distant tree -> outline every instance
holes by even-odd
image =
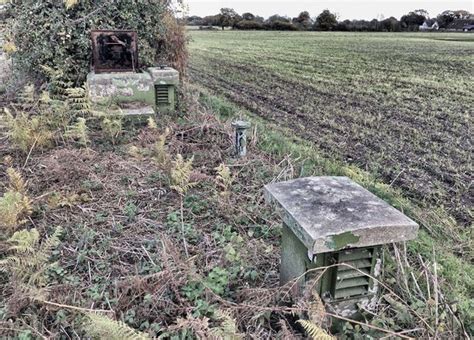
[[[455,11],[447,10],[437,16],[437,21],[441,28],[445,28],[450,24],[456,19],[454,12]]]
[[[270,16],[265,22],[265,27],[270,30],[296,30],[298,29],[291,21],[288,17],[282,16],[281,16],[277,14]]]
[[[320,30],[326,31],[331,30],[336,27],[337,23],[337,19],[336,15],[332,13],[327,9],[326,9],[316,18],[315,27],[315,29]]]
[[[417,9],[412,12],[418,15],[422,16],[426,19],[429,19],[430,17],[428,11],[424,9]]]
[[[456,19],[460,19],[464,20],[469,19],[473,16],[472,15],[469,11],[463,10],[457,10],[453,12],[455,13],[454,14]]]
[[[233,27],[241,19],[239,15],[236,13],[234,9],[230,8],[222,8],[220,11],[219,18],[218,22],[223,31],[225,27],[231,26]]]
[[[306,30],[310,29],[313,23],[313,22],[308,11],[303,11],[297,16],[299,17],[293,18],[292,22],[300,29],[305,30]]]
[[[427,18],[419,12],[423,10],[416,10],[418,11],[413,11],[403,16],[402,17],[400,21],[403,28],[411,30],[417,30],[419,26],[423,24]]]
[[[372,19],[374,20],[370,21],[368,30],[371,31],[378,31],[379,29],[379,21],[376,19]]]
[[[441,28],[447,28],[451,26],[455,27],[460,26],[460,21],[465,20],[469,20],[472,14],[470,12],[463,10],[458,10],[454,11],[450,10],[446,10],[437,16],[437,20],[440,27]],[[463,21],[462,24],[465,24],[470,22],[468,22],[464,23]]]
[[[192,26],[199,26],[203,25],[203,18],[202,18],[198,16],[190,16],[186,18],[186,24]]]
[[[235,28],[237,29],[246,30],[260,30],[265,28],[263,23],[255,20],[241,20],[235,24]]]
[[[290,23],[290,19],[288,17],[277,15],[279,14],[277,14],[270,16],[267,20],[267,22],[274,22],[278,21],[282,22],[286,22]]]
[[[212,16],[207,16],[202,19],[202,25],[205,26],[219,26],[220,24],[220,15],[210,15]]]
[[[394,17],[390,17],[381,21],[380,26],[383,31],[391,32],[395,32],[400,31],[400,22]]]
[[[252,21],[250,20],[255,20],[255,15],[254,15],[251,13],[247,12],[242,14],[242,18],[243,20],[247,20]]]

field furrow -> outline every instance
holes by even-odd
[[[459,34],[388,34],[264,32],[192,32],[190,77],[192,81],[206,87],[270,121],[292,129],[299,136],[312,141],[325,156],[359,166],[372,172],[386,182],[404,190],[406,195],[433,207],[444,207],[462,224],[469,225],[472,172],[472,137],[470,133],[473,121],[474,91],[472,84],[474,65],[474,39]],[[451,39],[459,36],[456,42]]]

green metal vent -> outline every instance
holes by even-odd
[[[168,105],[171,103],[169,91],[170,86],[168,85],[155,85],[156,105]]]
[[[335,254],[337,263],[342,264],[346,264],[349,266],[341,265],[336,268],[336,282],[333,294],[334,299],[342,299],[357,296],[369,294],[369,287],[371,283],[370,275],[374,264],[374,248],[357,248],[338,252],[340,253]]]
[[[332,253],[317,255],[318,260],[317,266],[328,266],[338,264],[338,266],[331,267],[324,275],[319,286],[321,296],[328,297],[334,300],[350,299],[365,296],[371,293],[370,289],[373,283],[370,277],[374,275],[374,269],[376,261],[379,256],[378,247],[372,247],[368,248],[355,248]]]

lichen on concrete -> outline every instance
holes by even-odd
[[[264,190],[266,199],[276,206],[283,220],[292,230],[305,246],[315,254],[336,251],[340,249],[371,246],[409,240],[416,237],[418,225],[402,213],[362,187],[346,177],[310,177],[266,185]]]

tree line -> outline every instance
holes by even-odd
[[[185,18],[186,25],[195,26],[200,26],[201,29],[210,29],[216,26],[223,28],[230,27],[234,29],[249,30],[306,30],[329,31],[384,31],[388,32],[409,31],[415,31],[426,23],[426,27],[438,29],[461,29],[467,25],[474,24],[474,15],[467,11],[463,10],[451,11],[453,10],[446,10],[435,17],[431,18],[426,10],[420,9],[412,11],[404,15],[399,19],[393,17],[385,18],[382,16],[372,20],[349,20],[339,21],[337,14],[333,13],[327,9],[314,18],[306,11],[301,12],[297,17],[292,18],[275,14],[266,19],[260,16],[247,12],[241,15],[231,8],[222,8],[218,14],[203,17],[195,16],[189,16]]]

